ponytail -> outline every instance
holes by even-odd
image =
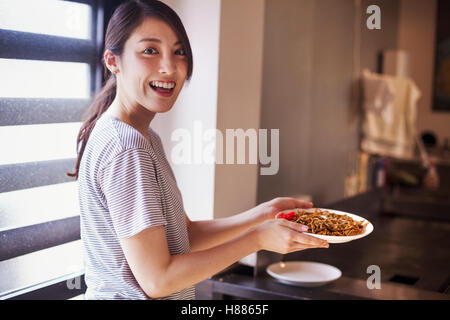
[[[94,99],[90,106],[83,115],[84,122],[83,123],[77,137],[77,159],[74,171],[66,173],[66,175],[73,178],[78,179],[78,176],[81,159],[83,155],[87,142],[92,131],[97,121],[101,116],[109,107],[113,101],[115,97],[116,93],[116,79],[114,76],[110,76]]]

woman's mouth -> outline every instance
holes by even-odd
[[[168,97],[172,96],[176,83],[175,81],[156,81],[156,80],[150,82],[150,87],[159,95],[163,97]]]

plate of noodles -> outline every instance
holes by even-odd
[[[343,243],[362,238],[370,234],[374,229],[373,225],[368,220],[357,215],[341,211],[329,209],[318,208],[302,209],[298,208],[279,212],[276,216],[277,219],[282,218],[308,226],[308,231],[304,233],[309,235],[325,240],[329,243]]]

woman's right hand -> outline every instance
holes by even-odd
[[[254,229],[258,240],[259,248],[263,250],[271,251],[284,254],[311,248],[328,248],[329,246],[328,242],[318,238],[304,234],[307,230],[307,226],[284,219],[272,219],[264,222]]]

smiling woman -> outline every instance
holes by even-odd
[[[145,280],[136,275],[136,266],[128,262],[130,253],[122,249],[124,239],[135,235],[146,228],[166,225],[170,254],[180,254],[189,252],[189,244],[180,195],[176,191],[176,183],[163,153],[159,138],[148,126],[156,113],[170,110],[185,81],[192,75],[192,55],[188,38],[179,18],[169,7],[158,1],[129,1],[118,7],[109,22],[105,37],[104,68],[111,72],[105,84],[86,113],[86,119],[78,136],[78,159],[75,171],[68,175],[78,177],[81,215],[81,234],[85,249],[87,290],[86,299],[118,299],[123,298],[146,299]],[[194,298],[193,286],[174,294],[172,298]],[[170,188],[171,192],[159,195],[160,187]],[[156,164],[156,172],[151,171]],[[170,197],[172,202],[164,200]]]
[[[276,198],[244,212],[227,218],[205,221],[191,221],[184,211],[183,200],[174,175],[164,152],[160,137],[149,125],[156,115],[171,110],[184,84],[192,75],[192,53],[187,35],[177,14],[162,2],[153,0],[125,2],[116,9],[108,25],[105,38],[104,65],[110,76],[92,104],[78,136],[78,160],[72,176],[78,178],[81,226],[81,237],[84,245],[85,261],[86,299],[144,299],[153,298],[176,299],[195,299],[195,285],[250,254],[261,249],[284,253],[318,247],[327,247],[327,242],[302,234],[306,229],[297,223],[273,219],[278,211],[293,208],[309,208],[313,204],[289,198]]]
[[[134,31],[127,41],[121,54],[114,54],[113,50],[106,49],[104,57],[106,66],[111,72],[116,74],[117,84],[117,94],[116,99],[107,111],[119,117],[123,117],[120,103],[126,103],[128,109],[133,108],[129,106],[136,101],[140,105],[146,107],[138,112],[162,113],[170,110],[174,103],[188,75],[189,63],[192,59],[184,53],[191,50],[184,50],[185,45],[179,40],[180,36],[175,33],[170,26],[159,18],[145,19]],[[147,136],[146,129],[149,124],[144,124],[142,128],[137,128],[143,135]]]

